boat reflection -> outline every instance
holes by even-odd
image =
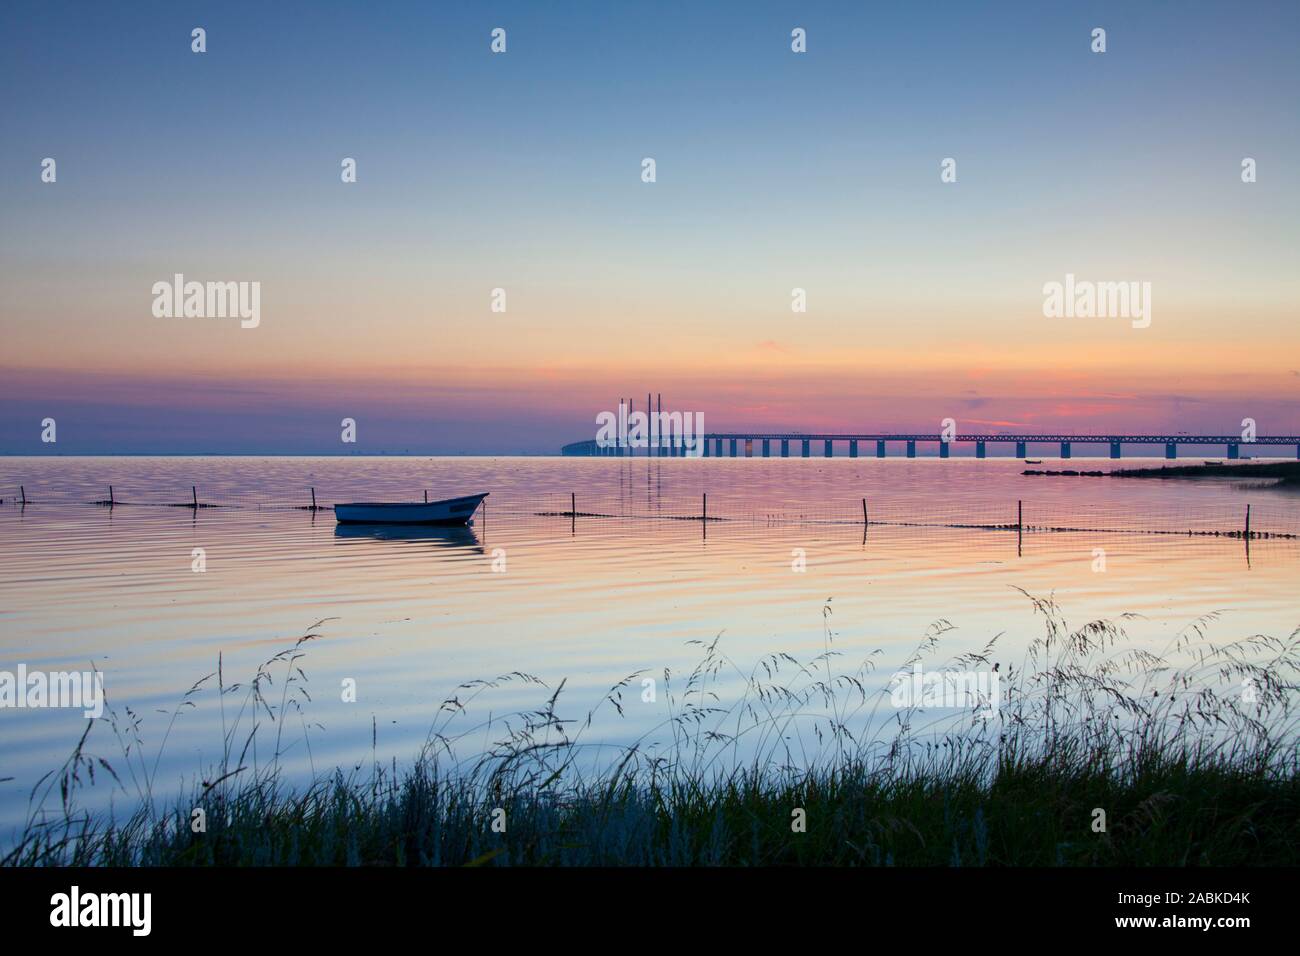
[[[484,552],[474,528],[468,525],[458,526],[371,524],[336,524],[334,532],[335,537],[351,539],[367,538],[384,541],[428,541],[437,547],[456,548],[471,548],[480,553]]]

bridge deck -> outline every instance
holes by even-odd
[[[1244,441],[1240,435],[1216,436],[1126,434],[1122,435],[1035,434],[1031,435],[1001,434],[959,434],[953,438],[952,442],[1049,443],[1069,442],[1084,444],[1088,443],[1167,444],[1300,444],[1300,436],[1258,436],[1250,441]],[[719,432],[705,434],[705,440],[724,439],[842,441],[912,441],[939,442],[944,439],[937,433],[815,433]]]
[[[744,432],[709,432],[704,435],[704,442],[791,442],[856,443],[877,442],[992,444],[1057,444],[1061,446],[1095,444],[1116,446],[1140,444],[1164,445],[1168,451],[1174,446],[1189,445],[1226,445],[1234,454],[1240,446],[1270,446],[1295,445],[1300,456],[1300,435],[1278,435],[1258,436],[1248,441],[1237,435],[1138,434],[1074,434],[1054,433],[1032,434],[993,434],[959,433],[946,442],[940,433],[907,433],[783,432],[748,431]],[[596,451],[603,453],[618,450],[615,446],[600,448],[594,439],[566,444],[562,449],[562,454],[590,454]],[[632,450],[637,451],[646,446],[642,445]]]

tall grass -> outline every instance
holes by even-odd
[[[563,683],[553,689],[524,671],[464,684],[439,705],[424,746],[408,767],[379,764],[317,775],[311,784],[294,787],[280,768],[287,734],[310,745],[303,657],[323,622],[261,666],[247,684],[226,684],[223,666],[193,685],[170,714],[167,729],[211,687],[219,695],[223,733],[221,760],[193,789],[164,803],[155,791],[159,754],[147,759],[138,715],[109,708],[105,718],[121,752],[115,764],[86,750],[92,722],[67,761],[35,787],[27,824],[0,862],[9,865],[1223,865],[1300,863],[1300,791],[1294,706],[1300,630],[1283,639],[1258,635],[1218,645],[1208,637],[1214,613],[1182,629],[1159,655],[1135,646],[1124,630],[1132,615],[1070,627],[1054,600],[1026,595],[1045,625],[1018,665],[1000,670],[1005,699],[991,720],[982,706],[959,712],[893,707],[875,651],[854,667],[841,667],[829,600],[822,610],[823,650],[807,661],[773,653],[745,672],[712,641],[689,674],[660,676],[670,715],[665,724],[620,748],[586,740],[598,711],[624,712],[625,695],[640,695],[640,672],[617,682],[584,716],[562,717]],[[77,793],[97,776],[132,796],[136,809],[122,822],[78,808]],[[538,687],[539,707],[475,722],[471,715],[487,693],[515,682]],[[934,623],[904,666],[935,658],[950,624]],[[981,650],[945,661],[947,668],[989,668],[996,638]],[[191,829],[194,807],[205,810],[206,832]],[[724,688],[742,688],[725,704]]]

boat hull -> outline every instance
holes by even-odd
[[[376,525],[462,526],[471,523],[475,512],[487,493],[429,502],[405,503],[370,503],[366,502],[335,504],[334,509],[337,522],[341,524]]]

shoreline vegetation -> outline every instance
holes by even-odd
[[[311,866],[512,865],[1199,866],[1300,864],[1300,789],[1294,705],[1300,668],[1300,628],[1283,638],[1255,635],[1222,644],[1209,639],[1217,611],[1182,627],[1159,655],[1136,646],[1124,629],[1138,614],[1071,627],[1054,599],[1025,595],[1044,625],[1018,665],[998,663],[996,636],[979,651],[937,660],[948,621],[933,623],[903,666],[1000,673],[1002,690],[995,716],[983,705],[960,710],[894,705],[875,650],[853,665],[838,651],[830,598],[822,608],[822,652],[804,661],[776,652],[743,671],[718,645],[696,641],[702,660],[687,674],[637,672],[614,684],[592,709],[561,716],[564,682],[553,689],[523,671],[461,685],[437,707],[425,745],[407,769],[372,759],[295,786],[281,771],[279,758],[311,732],[303,660],[326,621],[265,662],[248,683],[227,684],[222,664],[181,696],[156,752],[146,752],[141,715],[112,706],[86,729],[67,761],[34,787],[27,821],[0,857],[5,866]],[[169,732],[187,711],[215,697],[223,720],[221,758],[184,794],[160,797],[156,769]],[[628,746],[612,747],[584,739],[597,712],[639,706],[647,676],[653,676],[669,717]],[[470,707],[487,708],[492,690],[510,684],[534,685],[544,701],[537,709],[477,720]],[[77,794],[89,786],[111,786],[138,806],[123,820],[82,809]],[[106,730],[120,752],[113,760],[90,753]],[[738,698],[723,703],[724,682],[741,687]]]
[[[1024,470],[1021,474],[1029,476],[1067,476],[1170,479],[1179,478],[1196,479],[1214,477],[1276,479],[1273,486],[1300,486],[1300,462],[1283,462],[1228,464],[1209,462],[1197,465],[1165,466],[1109,470]]]

